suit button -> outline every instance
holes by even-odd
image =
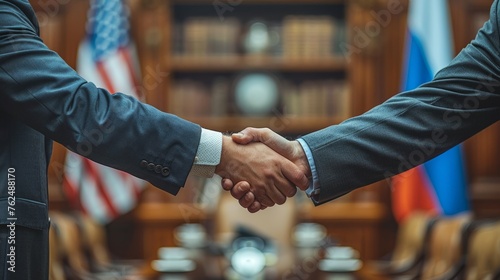
[[[162,172],[162,166],[160,165],[156,165],[154,171],[159,174],[160,173]]]
[[[151,171],[153,171],[155,169],[155,165],[153,163],[149,163],[147,166],[147,169]]]
[[[148,162],[146,160],[142,160],[140,163],[140,166],[143,168],[147,168]]]
[[[166,177],[169,176],[170,172],[169,168],[168,167],[164,167],[161,171],[162,176]]]

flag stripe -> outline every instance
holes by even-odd
[[[111,200],[108,193],[107,192],[100,176],[100,173],[96,167],[92,163],[89,159],[83,159],[83,163],[90,178],[95,182],[96,188],[98,191],[105,204],[104,206],[105,206],[108,212],[111,216],[112,217],[117,217],[119,214]]]
[[[77,205],[77,209],[82,212],[86,214],[85,208],[83,206],[81,200],[80,202],[80,197],[77,191],[77,188],[67,176],[63,176],[63,187],[66,195],[68,199],[73,205]]]
[[[119,54],[121,55],[122,59],[126,64],[127,65],[126,69],[128,70],[128,73],[134,89],[136,90],[132,91],[135,95],[136,98],[141,98],[140,93],[138,90],[138,84],[139,86],[137,74],[135,73],[133,64],[132,63],[132,59],[130,53],[128,49],[122,49],[124,48],[120,49]]]
[[[103,82],[105,87],[109,92],[114,93],[116,92],[113,83],[110,78],[107,71],[105,69],[104,63],[100,62],[97,62],[97,69]]]
[[[438,208],[437,199],[434,190],[425,173],[422,166],[418,166],[394,178],[395,182],[393,183],[396,187],[392,188],[393,205],[392,203],[394,215],[397,221],[402,221],[416,209],[436,214],[440,213],[442,211]]]
[[[403,90],[408,90],[416,88],[422,84],[429,81],[433,78],[433,73],[430,67],[427,57],[426,57],[424,48],[419,38],[410,30],[408,30],[407,37],[406,51],[405,52],[407,55],[406,59],[405,74],[404,86]]]
[[[437,195],[443,214],[450,215],[469,210],[470,208],[468,197],[464,163],[463,165],[461,146],[455,146],[455,147],[441,155],[424,164],[424,167],[432,185]]]

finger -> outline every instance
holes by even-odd
[[[275,185],[268,186],[266,190],[266,193],[276,204],[281,205],[285,203],[286,201],[286,196],[282,193],[280,189],[285,189],[289,187],[293,187],[288,181],[284,180],[282,180],[287,182],[283,184],[288,184],[288,186],[282,185],[277,186]],[[277,179],[275,183],[280,183],[282,184],[284,182],[278,182],[278,180]]]
[[[260,204],[265,206],[267,207],[271,207],[275,205],[275,202],[265,193],[261,193],[263,192],[253,190],[253,193],[256,199],[256,201],[260,202]]]
[[[250,142],[261,142],[265,144],[272,149],[278,153],[284,156],[289,156],[293,154],[293,147],[290,141],[268,128],[255,128],[249,127],[234,135],[233,140],[234,141],[241,144],[244,143],[246,144]]]
[[[232,139],[235,143],[242,144],[249,144],[247,143],[258,141],[258,137],[259,138],[256,134],[258,132],[254,132],[254,128],[245,128],[245,129],[238,133],[236,133],[232,134]]]
[[[223,178],[221,182],[221,185],[224,190],[229,191],[234,187],[234,183],[229,179],[225,178]]]
[[[304,191],[309,187],[309,180],[307,177],[296,165],[289,161],[283,161],[282,165],[281,166],[281,170],[284,176],[292,183],[300,189]]]
[[[248,208],[249,207],[254,203],[255,199],[255,198],[252,192],[247,192],[239,201],[240,205],[244,208]]]
[[[240,181],[242,182],[239,182],[230,190],[231,194],[235,199],[239,200],[244,197],[247,193],[251,191],[251,187],[249,183],[245,181]]]
[[[297,190],[297,187],[282,174],[276,178],[275,180],[274,178],[276,188],[280,193],[286,197],[292,197],[296,194]]]
[[[256,201],[250,205],[247,209],[250,213],[255,213],[262,209],[264,207],[265,210],[265,207],[258,202]]]

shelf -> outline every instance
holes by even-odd
[[[346,3],[346,0],[245,0],[238,4],[233,5],[233,7],[237,7],[241,4],[279,4],[283,5],[296,4],[321,4],[325,5],[326,4],[335,5],[342,4]],[[207,4],[214,5],[214,0],[172,0],[173,4],[190,4],[194,5]],[[225,1],[221,1],[221,5],[228,2]]]
[[[303,58],[294,60],[290,58],[280,58],[265,56],[236,56],[204,57],[202,58],[177,56],[172,58],[171,61],[167,61],[170,65],[171,72],[209,72],[232,71],[249,71],[253,70],[293,72],[342,72],[347,70],[347,61],[342,58],[313,58],[309,59]]]
[[[225,132],[237,132],[247,127],[268,127],[280,134],[303,134],[318,130],[339,123],[342,119],[331,117],[293,117],[289,116],[261,117],[245,117],[239,116],[237,117],[183,117],[208,129]]]

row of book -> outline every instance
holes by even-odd
[[[195,57],[212,56],[231,56],[244,54],[252,52],[251,48],[252,43],[262,49],[258,52],[266,55],[298,58],[329,57],[341,55],[340,46],[346,39],[345,21],[329,16],[288,16],[279,22],[259,22],[266,27],[258,29],[258,34],[251,35],[251,22],[242,23],[238,18],[227,18],[222,22],[218,18],[202,17],[187,18],[184,22],[177,22],[174,29],[173,44],[175,55]],[[258,41],[248,44],[249,39]],[[265,47],[261,48],[264,43]]]
[[[349,113],[349,89],[345,81],[329,79],[322,79],[318,80],[307,80],[297,83],[290,80],[284,80],[280,82],[279,103],[268,115],[282,114],[286,116],[332,117],[347,118]],[[233,83],[230,79],[219,77],[210,83],[206,83],[189,79],[180,80],[175,82],[171,89],[169,104],[169,111],[175,114],[186,117],[221,116],[233,116],[244,115],[242,111],[235,102],[234,93],[234,87]]]

